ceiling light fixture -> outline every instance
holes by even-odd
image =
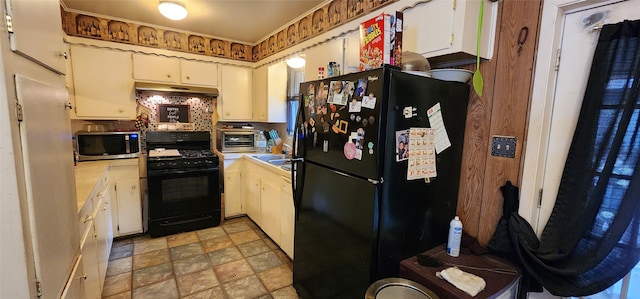
[[[174,20],[181,20],[185,18],[188,14],[186,6],[183,2],[176,0],[160,0],[158,7],[158,9],[162,15],[169,19]]]
[[[300,68],[305,66],[305,63],[306,61],[304,57],[297,55],[294,56],[286,60],[286,63],[289,67],[294,68]]]

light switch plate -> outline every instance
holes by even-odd
[[[492,153],[491,151],[492,156],[506,157],[511,158],[515,158],[516,142],[516,138],[512,136],[500,136],[494,135],[492,141]]]

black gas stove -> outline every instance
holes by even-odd
[[[152,237],[156,237],[220,225],[221,218],[221,205],[219,167],[219,158],[210,150],[210,134],[206,131],[187,132],[157,131],[146,133],[146,138],[148,154],[147,163],[147,171],[149,195],[149,232]]]
[[[163,156],[149,157],[147,160],[148,170],[163,170],[187,168],[204,168],[219,167],[219,159],[211,150],[177,150],[180,156]]]

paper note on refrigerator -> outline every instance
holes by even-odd
[[[412,180],[435,177],[437,176],[434,144],[435,136],[435,130],[428,128],[410,128],[409,133],[409,153],[407,173],[407,180]]]
[[[451,146],[451,145],[443,120],[440,103],[438,103],[426,111],[431,125],[431,128],[435,130],[435,147],[436,153],[440,153]]]

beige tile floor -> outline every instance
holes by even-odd
[[[292,261],[268,236],[246,216],[225,221],[221,226],[157,238],[151,238],[147,235],[114,241],[102,294],[103,298],[116,299],[129,298],[133,299],[214,298],[298,298],[292,285]]]

